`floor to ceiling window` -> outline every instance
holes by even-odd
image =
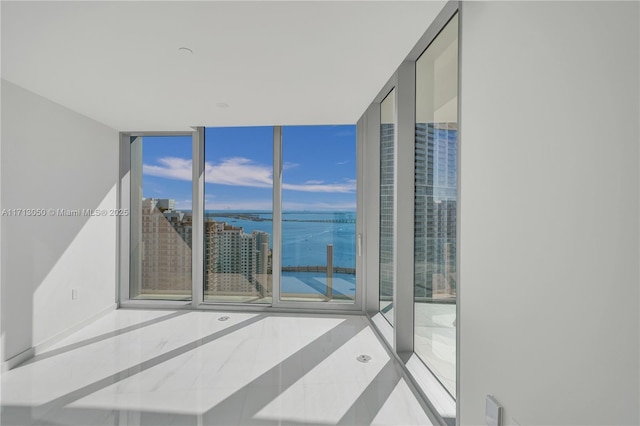
[[[312,301],[353,302],[355,298],[356,282],[355,276],[356,236],[356,126],[288,126],[282,128],[282,225],[281,300]]]
[[[129,154],[131,220],[128,225],[130,233],[128,266],[129,290],[124,299],[157,299],[192,302],[196,306],[202,303],[245,303],[290,306],[306,302],[323,302],[318,309],[336,303],[354,310],[356,298],[356,125],[326,125],[318,126],[200,128],[188,135],[161,134],[123,135],[123,145]],[[274,175],[274,163],[282,170]]]
[[[381,103],[380,116],[380,221],[379,251],[380,267],[379,309],[388,321],[393,325],[393,304],[394,258],[395,217],[394,212],[395,170],[395,133],[396,121],[395,88],[386,97]]]
[[[416,62],[415,178],[414,279],[414,350],[451,394],[455,397],[456,375],[456,305],[457,289],[456,228],[457,210],[458,50],[458,19],[456,14]]]
[[[366,281],[379,279],[378,284],[367,288],[366,310],[390,349],[404,359],[408,371],[417,381],[428,398],[438,402],[438,415],[448,424],[455,421],[456,410],[457,304],[459,283],[458,272],[458,152],[459,148],[458,119],[458,13],[456,3],[449,2],[438,18],[387,81],[360,119],[364,151],[363,194],[367,208],[364,212]]]
[[[192,280],[192,135],[178,136],[140,136],[131,138],[131,189],[130,208],[131,212],[130,229],[130,285],[129,298],[137,299],[191,300]]]
[[[204,302],[272,303],[272,253],[273,229],[272,225],[273,163],[273,127],[219,127],[205,129],[205,160],[204,211]]]

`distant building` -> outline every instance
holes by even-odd
[[[271,272],[271,252],[269,248],[270,234],[259,231],[254,231],[247,235],[242,227],[234,227],[223,222],[218,222],[211,220],[205,220],[205,294],[211,296],[251,296],[262,297],[271,293],[270,282],[268,276]]]
[[[175,210],[175,200],[171,199],[155,199],[156,201],[156,207],[162,211],[169,210]]]
[[[394,123],[383,123],[381,126],[381,134],[380,147],[381,151],[380,162],[380,233],[379,237],[380,247],[380,256],[379,260],[380,264],[380,296],[381,300],[390,300],[393,295],[394,238],[394,178],[395,174],[394,165],[395,150],[394,137]]]
[[[456,258],[457,179],[457,123],[417,123],[415,143],[415,232],[414,253],[415,258],[414,279],[415,286],[414,293],[416,298],[455,298],[457,283]]]
[[[262,297],[271,294],[271,288],[269,278],[272,268],[271,260],[272,260],[269,246],[270,244],[270,236],[268,233],[260,231],[253,231],[252,233],[255,243],[255,249],[257,254],[256,263],[256,271],[257,287],[258,291]]]
[[[192,267],[192,214],[175,209],[175,200],[148,198],[142,200],[141,209],[140,277],[140,292],[146,296],[154,295],[168,295],[187,296],[191,295]],[[204,277],[205,295],[234,295],[263,297],[271,293],[271,263],[270,234],[260,231],[254,231],[247,235],[242,228],[211,220],[205,220],[204,227],[205,246],[204,265]]]
[[[141,294],[153,294],[191,295],[192,245],[192,218],[190,214],[174,210],[174,200],[147,198],[142,200],[141,209],[141,243],[139,248],[141,261]]]

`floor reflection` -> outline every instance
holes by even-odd
[[[407,382],[397,361],[390,356],[363,317],[352,315],[254,314],[249,313],[181,312],[142,310],[117,310],[79,331],[30,361],[2,375],[0,425],[298,425],[305,424],[328,425],[366,424],[423,425],[433,424]],[[371,362],[363,363],[356,359],[361,354],[371,355]],[[231,317],[226,321],[218,321],[221,316]]]

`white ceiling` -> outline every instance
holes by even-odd
[[[15,2],[1,1],[1,66],[2,78],[119,130],[182,130],[192,126],[225,126],[291,124],[333,124],[354,123],[408,53],[444,5],[444,1],[356,1],[284,2],[266,1],[204,2],[162,1],[124,2],[76,1]],[[193,49],[192,55],[177,51],[182,46]],[[229,108],[219,108],[218,103],[227,103]]]

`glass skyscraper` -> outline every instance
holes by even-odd
[[[455,299],[457,278],[456,273],[456,228],[457,206],[457,123],[417,123],[415,143],[415,216],[414,233],[415,267],[414,272],[415,298]]]

